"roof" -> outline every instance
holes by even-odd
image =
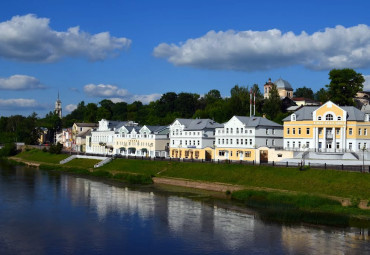
[[[283,126],[279,124],[265,118],[261,117],[254,116],[250,117],[240,116],[235,116],[235,117],[248,127],[267,126],[277,127],[281,127]]]
[[[169,133],[169,127],[167,126],[147,126],[146,124],[146,126],[152,133],[157,134],[165,134]]]
[[[277,87],[279,89],[291,90],[292,91],[293,89],[291,85],[288,81],[284,80],[281,78],[279,78],[279,79],[274,82],[274,83]]]
[[[218,123],[213,120],[209,119],[175,119],[178,121],[183,125],[185,126],[184,130],[195,130],[212,129],[220,127],[224,126],[223,125]]]
[[[80,137],[84,138],[84,137],[92,135],[91,134],[91,129],[88,130],[83,132],[82,132],[76,135],[76,137]]]
[[[305,106],[295,112],[296,118],[297,121],[308,120],[312,120],[313,118],[313,112],[322,106]],[[366,114],[353,106],[341,106],[339,107],[347,112],[347,120],[350,121],[364,121],[364,114]],[[283,119],[283,121],[290,121],[291,119],[291,115],[289,115],[289,116]]]
[[[288,111],[294,111],[299,110],[297,109],[304,107],[301,105],[299,106],[291,106],[286,109]]]
[[[77,126],[82,127],[98,127],[98,124],[96,123],[73,123]]]

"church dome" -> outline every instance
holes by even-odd
[[[287,81],[280,78],[278,80],[273,83],[277,86],[277,89],[282,89],[286,90],[293,91],[293,89],[290,83]]]

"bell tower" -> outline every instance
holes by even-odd
[[[62,118],[62,105],[61,101],[59,97],[59,90],[58,92],[58,97],[55,103],[55,111],[54,109],[55,114],[56,114],[60,117],[58,118]]]

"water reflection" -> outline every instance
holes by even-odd
[[[356,229],[315,228],[304,226],[286,226],[279,224],[265,223],[251,215],[215,206],[211,203],[195,201],[190,198],[169,195],[155,191],[141,191],[109,185],[91,180],[66,175],[52,174],[24,168],[5,169],[0,166],[0,254],[111,254],[118,253],[141,254],[294,254],[362,254],[370,253],[369,231]]]

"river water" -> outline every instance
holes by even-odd
[[[345,229],[312,227],[297,225],[291,226],[278,223],[267,223],[260,220],[252,214],[218,206],[212,203],[173,194],[144,189],[139,190],[131,188],[116,186],[73,176],[42,171],[18,166],[12,167],[0,163],[0,254],[210,254],[370,254],[370,230],[351,228]]]

